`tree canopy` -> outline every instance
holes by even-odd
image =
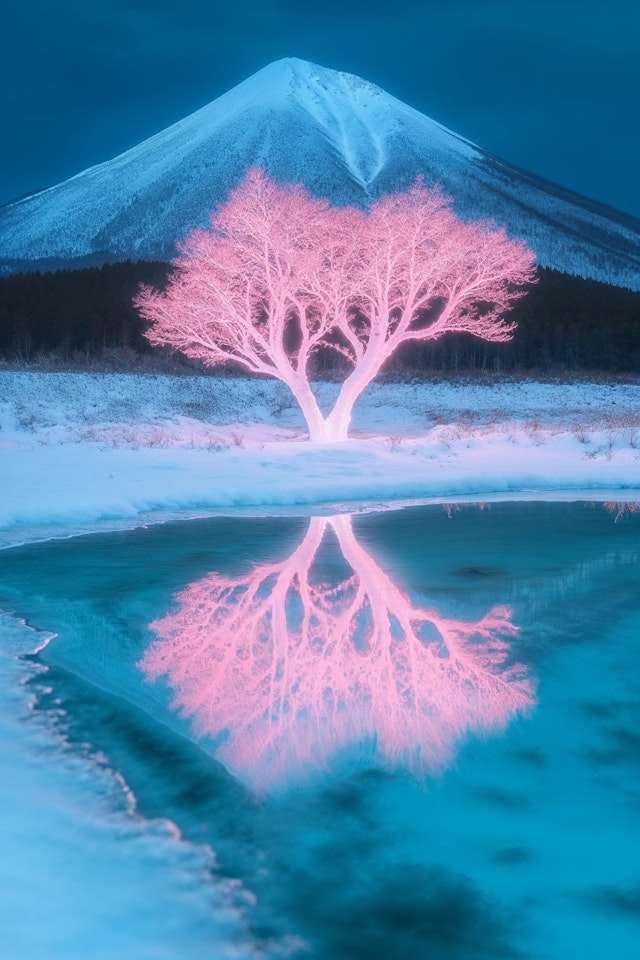
[[[260,168],[251,168],[223,206],[212,214],[209,229],[192,231],[180,245],[180,252],[165,291],[142,285],[134,303],[150,327],[145,335],[153,345],[168,345],[209,366],[234,361],[253,373],[276,377],[288,385],[302,409],[313,441],[345,441],[357,398],[403,342],[436,340],[447,333],[469,333],[488,341],[503,342],[511,338],[514,327],[503,317],[534,279],[534,255],[523,242],[512,240],[492,223],[465,223],[452,211],[450,199],[417,181],[410,190],[382,197],[365,210],[331,207],[327,201],[314,198],[300,185],[279,185]],[[353,368],[341,386],[336,405],[325,417],[309,383],[309,360],[322,347],[340,352]]]

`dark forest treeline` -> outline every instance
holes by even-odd
[[[0,278],[0,355],[8,359],[32,360],[40,354],[55,354],[65,360],[77,354],[92,356],[107,348],[123,347],[146,352],[151,349],[143,336],[144,325],[132,305],[132,299],[141,282],[161,287],[166,281],[168,267],[165,263],[140,261],[136,263],[126,262],[82,269],[43,273],[25,273]]]
[[[640,292],[539,267],[537,282],[506,317],[518,324],[512,340],[506,343],[487,343],[471,336],[453,335],[422,344],[406,344],[406,351],[399,359],[407,365],[436,370],[479,369],[514,371],[563,367],[570,371],[592,369],[610,372],[640,372]]]
[[[392,361],[394,371],[431,370],[445,371],[473,369],[514,371],[563,367],[570,371],[593,369],[611,372],[640,372],[640,293],[542,268],[537,282],[509,315],[519,326],[511,343],[493,345],[469,336],[450,335],[424,344],[407,343]],[[79,270],[21,274],[0,278],[0,356],[12,360],[32,361],[39,356],[53,354],[63,360],[97,356],[106,348],[128,348],[143,353],[151,350],[143,335],[144,325],[130,303],[140,282],[163,286],[170,268],[165,263],[129,262]],[[319,372],[331,373],[333,354],[319,358]]]

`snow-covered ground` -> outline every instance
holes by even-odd
[[[183,841],[172,821],[147,821],[135,811],[135,799],[119,774],[109,768],[105,759],[87,746],[82,754],[70,748],[53,722],[56,713],[35,712],[25,691],[37,676],[46,677],[47,668],[19,655],[38,651],[49,639],[0,612],[0,748],[3,762],[0,783],[0,842],[3,853],[0,863],[2,957],[13,960],[29,957],[110,960],[115,956],[145,958],[203,955],[210,950],[216,957],[240,960],[253,954],[239,944],[243,934],[240,892],[212,882],[213,851]],[[229,944],[234,937],[238,942],[233,949]]]
[[[361,398],[355,412],[350,443],[315,445],[306,442],[302,417],[286,386],[270,380],[121,374],[75,374],[4,371],[0,373],[0,449],[2,484],[0,523],[3,544],[30,537],[81,529],[84,525],[130,523],[180,510],[195,513],[233,509],[288,508],[345,502],[364,504],[414,499],[569,497],[580,490],[595,499],[640,500],[640,382],[619,384],[542,382],[510,380],[482,383],[468,380],[372,385]],[[321,405],[329,406],[338,386],[323,383],[318,389]]]

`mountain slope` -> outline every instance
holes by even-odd
[[[528,240],[542,265],[640,289],[640,221],[586,199],[510,166],[362,79],[289,58],[271,64],[197,112],[109,162],[97,165],[54,187],[0,208],[0,268],[5,271],[66,266],[130,259],[170,259],[175,253],[175,241],[195,226],[206,225],[210,211],[221,203],[249,165],[264,164],[272,176],[284,182],[304,182],[312,192],[339,204],[364,204],[382,193],[408,186],[419,173],[429,182],[438,181],[453,198],[457,212],[465,218],[489,217],[505,225],[512,235]]]

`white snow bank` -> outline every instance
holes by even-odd
[[[56,711],[32,711],[26,682],[39,679],[43,688],[47,682],[47,668],[19,656],[40,648],[46,638],[4,614],[0,614],[0,747],[3,767],[0,785],[0,883],[3,899],[1,940],[7,960],[30,957],[51,960],[112,960],[116,957],[159,958],[170,960],[198,955],[239,960],[253,956],[244,908],[251,904],[251,894],[236,883],[213,880],[214,855],[209,848],[184,842],[171,821],[147,821],[137,814],[134,799],[120,775],[109,768],[104,757],[70,748],[55,725]]]
[[[276,380],[220,377],[117,374],[78,374],[0,371],[0,428],[16,426],[23,431],[40,431],[49,426],[93,426],[105,424],[166,421],[174,417],[192,418],[204,424],[227,425],[239,420],[304,432],[304,421],[289,389]],[[640,382],[623,384],[543,382],[506,379],[489,383],[470,380],[384,384],[372,384],[361,397],[355,409],[353,428],[354,435],[368,432],[418,436],[434,424],[461,421],[478,425],[507,420],[540,420],[569,427],[575,422],[595,424],[609,418],[640,417]],[[321,403],[325,408],[333,402],[339,386],[323,383],[316,388]]]
[[[0,452],[2,475],[0,525],[12,540],[21,538],[26,525],[65,525],[108,520],[136,520],[154,511],[281,507],[337,502],[466,497],[485,498],[530,492],[532,498],[555,491],[586,491],[621,500],[640,499],[640,385],[567,384],[506,381],[492,386],[469,382],[374,385],[362,398],[354,416],[353,440],[345,444],[313,445],[304,440],[304,423],[285,387],[274,381],[193,377],[12,373],[0,373]],[[319,390],[322,403],[329,403],[337,387],[323,384]]]

